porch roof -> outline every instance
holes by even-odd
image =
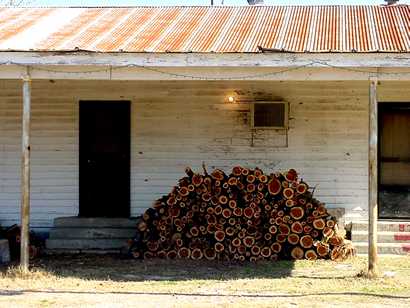
[[[83,50],[97,52],[141,52],[160,53],[165,52],[230,53],[234,52],[249,53],[259,52],[264,48],[274,51],[293,52],[342,52],[346,53],[357,52],[410,52],[410,5],[392,5],[390,6],[259,6],[237,7],[145,7],[89,8],[82,7],[62,8],[0,8],[0,51],[74,51]]]

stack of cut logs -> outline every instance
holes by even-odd
[[[192,259],[254,261],[265,259],[271,260],[286,259],[308,259],[329,258],[333,260],[342,260],[354,253],[354,249],[338,232],[336,219],[329,214],[324,204],[313,198],[313,194],[307,183],[299,179],[296,171],[292,169],[284,173],[264,174],[260,168],[252,169],[236,166],[229,175],[218,169],[209,174],[205,168],[203,174],[195,173],[189,168],[185,170],[187,176],[182,178],[169,194],[156,201],[152,208],[147,209],[137,227],[138,231],[136,236],[130,243],[130,253],[136,258],[145,258]]]

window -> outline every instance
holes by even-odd
[[[286,129],[288,125],[288,104],[285,102],[257,102],[252,104],[251,109],[251,122],[252,128],[261,129]]]

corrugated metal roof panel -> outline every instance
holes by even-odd
[[[394,5],[390,6],[257,6],[237,7],[144,7],[108,8],[0,8],[0,50],[47,51],[85,50],[102,52],[258,52],[258,46],[268,49],[291,52],[410,52],[410,5]]]

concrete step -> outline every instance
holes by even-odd
[[[106,250],[121,249],[127,246],[127,241],[124,239],[103,238],[99,239],[50,239],[46,240],[46,248],[51,250],[55,250],[59,249],[64,250],[88,250],[92,249],[97,250]]]
[[[43,252],[47,255],[56,255],[77,254],[106,254],[123,254],[125,250],[119,249],[103,249],[105,250],[97,249],[45,249]]]
[[[378,246],[378,253],[381,254],[386,254],[405,255],[410,255],[410,244],[406,243],[379,243]],[[358,254],[367,254],[368,252],[368,243],[366,242],[355,242],[353,244]]]
[[[410,232],[410,221],[379,221],[378,224],[378,231],[397,232]],[[363,221],[361,222],[353,222],[352,225],[352,233],[355,231],[367,231],[368,229],[368,223],[367,221]]]
[[[54,219],[54,228],[63,228],[67,227],[71,228],[73,227],[102,228],[136,228],[137,223],[139,218],[109,218],[99,217],[95,218],[77,217],[60,217]]]
[[[0,239],[0,264],[6,263],[10,262],[10,254],[9,241],[6,239]]]
[[[62,228],[58,227],[50,230],[49,238],[52,239],[114,239],[128,239],[133,237],[136,233],[136,227],[130,228],[98,228],[94,227],[90,228],[68,227]]]
[[[378,242],[383,243],[398,243],[396,242],[409,243],[410,245],[410,232],[399,232],[385,231],[381,231],[379,232],[378,233]],[[353,231],[352,234],[352,241],[355,242],[367,242],[368,240],[368,231]]]

